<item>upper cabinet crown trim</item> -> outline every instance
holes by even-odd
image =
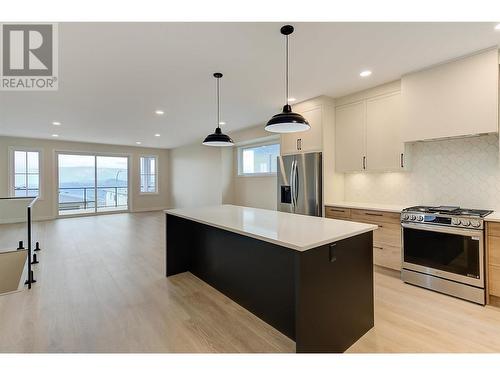
[[[401,81],[399,80],[390,82],[358,92],[354,93],[335,99],[336,108],[347,104],[351,104],[372,98],[398,92],[401,90]]]
[[[418,69],[405,73],[402,77],[418,73],[443,66],[466,59],[491,52],[498,53],[497,59],[500,55],[500,51],[498,46],[492,46],[490,47],[459,56],[443,61]]]

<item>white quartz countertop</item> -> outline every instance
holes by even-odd
[[[269,210],[229,205],[191,208],[173,209],[165,210],[165,213],[192,220],[201,223],[286,247],[299,251],[303,251],[364,233],[377,229],[376,225],[301,215]]]
[[[485,217],[484,220],[487,221],[496,222],[500,222],[500,211],[495,211]]]
[[[349,208],[371,210],[391,212],[395,212],[400,213],[403,209],[416,205],[414,204],[387,204],[371,203],[349,202],[330,202],[325,204],[325,206],[333,206],[345,208]]]

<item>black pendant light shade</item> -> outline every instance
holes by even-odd
[[[218,127],[215,130],[215,132],[207,136],[203,142],[204,145],[211,146],[233,146],[234,144],[231,138],[227,135],[222,133],[221,129],[222,128]]]
[[[273,116],[266,125],[265,130],[270,132],[283,133],[287,133],[303,131],[310,129],[310,126],[306,119],[301,115],[297,113],[292,112],[291,106],[287,104],[283,108],[282,112]]]
[[[214,133],[211,134],[206,137],[203,142],[203,145],[210,146],[222,147],[233,146],[234,144],[231,138],[227,135],[222,133],[220,126],[220,96],[219,79],[223,76],[222,73],[214,73],[214,76],[217,80],[217,87],[216,91],[217,97],[217,126]]]
[[[286,39],[286,66],[285,70],[286,76],[286,96],[285,100],[287,104],[284,105],[282,112],[273,116],[266,125],[265,130],[277,133],[288,133],[304,131],[310,129],[310,126],[306,119],[300,114],[292,112],[291,106],[288,104],[289,84],[288,85],[289,77],[289,54],[288,52],[289,48],[288,37],[294,30],[293,26],[289,25],[285,25],[280,30]]]

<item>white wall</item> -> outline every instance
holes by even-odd
[[[170,180],[171,206],[176,208],[197,206],[218,205],[222,203],[223,186],[222,157],[222,153],[221,148],[215,147],[203,146],[201,143],[184,146],[170,150]]]
[[[277,181],[276,176],[269,177],[239,176],[235,176],[234,181],[234,189],[235,193],[234,200],[234,204],[244,206],[276,210],[277,206]]]
[[[197,143],[173,149],[170,153],[170,188],[171,196],[170,201],[173,208],[226,204],[230,204],[271,209],[276,209],[276,176],[256,177],[239,177],[237,171],[237,145],[252,140],[258,140],[264,137],[269,138],[270,134],[263,129],[261,125],[230,134],[236,145],[231,148],[208,147]]]
[[[361,173],[345,174],[345,200],[358,202],[379,203],[441,205],[457,205],[468,208],[476,208],[500,210],[500,187],[499,144],[498,135],[484,135],[475,137],[413,143],[410,147],[411,167],[410,172],[386,173]]]
[[[146,211],[163,209],[169,207],[168,180],[168,159],[169,151],[164,149],[156,149],[87,143],[9,137],[0,137],[0,197],[7,197],[9,193],[9,147],[18,147],[36,149],[42,152],[41,168],[42,198],[35,204],[34,219],[50,219],[57,216],[57,189],[58,183],[56,179],[56,151],[80,152],[124,155],[129,156],[130,200],[130,211]],[[152,195],[140,195],[139,166],[139,155],[158,155],[159,182],[159,193]]]
[[[279,144],[279,137],[268,132],[264,129],[264,125],[259,125],[251,127],[238,132],[231,133],[232,138],[236,144],[233,150],[233,164],[232,168],[233,188],[233,204],[237,205],[275,210],[277,207],[277,176],[238,176],[238,153],[237,146],[251,142],[275,139]]]

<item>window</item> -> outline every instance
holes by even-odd
[[[157,182],[157,156],[144,156],[140,158],[140,193],[158,193]]]
[[[279,143],[266,143],[268,144],[263,144],[247,146],[243,146],[238,149],[238,175],[272,175],[277,173],[277,158],[280,153],[280,147]]]
[[[40,196],[40,151],[17,150],[13,150],[13,168],[11,174],[11,195],[15,197],[25,197]]]

